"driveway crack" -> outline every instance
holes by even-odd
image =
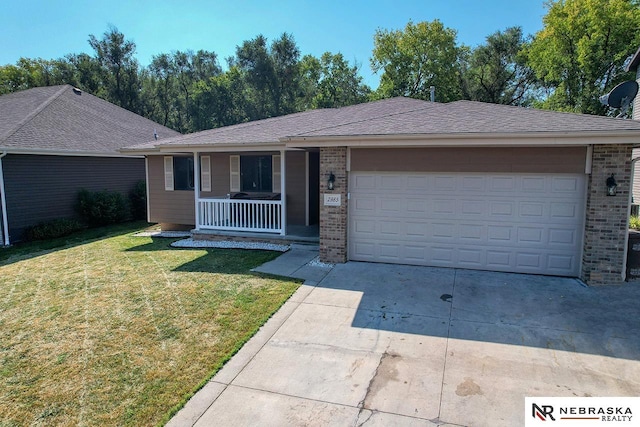
[[[361,427],[369,421],[376,411],[366,407],[368,398],[371,396],[374,384],[378,375],[380,368],[387,357],[391,356],[388,352],[390,343],[385,350],[381,355],[375,370],[370,380],[363,398],[358,404],[359,411],[358,416],[356,420],[356,426]],[[371,412],[363,422],[359,422],[364,410],[368,410]]]

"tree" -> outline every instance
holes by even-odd
[[[544,28],[536,34],[527,53],[529,64],[550,91],[550,95],[540,105],[545,108],[593,114],[605,114],[606,110],[598,101],[599,96],[609,91],[615,84],[633,77],[623,72],[623,65],[626,58],[634,53],[640,42],[640,8],[636,0],[560,0],[548,3],[548,14],[543,18]]]
[[[217,55],[213,52],[201,50],[195,53],[191,50],[186,51],[176,51],[169,54],[161,54],[153,57],[148,69],[150,77],[145,84],[145,91],[150,93],[153,100],[153,119],[167,126],[182,132],[192,132],[203,128],[197,123],[202,123],[202,118],[193,117],[201,112],[201,106],[193,105],[193,96],[197,85],[200,93],[207,85],[201,86],[201,82],[207,82],[210,78],[218,76],[222,72],[217,60]]]
[[[8,65],[0,67],[0,94],[42,86],[48,86],[64,84],[66,83],[74,85],[77,80],[77,76],[74,65],[65,59],[48,60],[40,59],[20,58],[15,65]]]
[[[438,19],[431,22],[422,22],[415,24],[410,21],[403,30],[391,31],[378,29],[374,36],[374,48],[371,60],[371,65],[374,72],[382,71],[381,81],[376,95],[380,97],[405,96],[428,100],[430,96],[430,86],[436,86],[436,100],[443,102],[461,99],[460,80],[460,59],[464,50],[456,44],[457,33],[454,29],[446,28]]]
[[[210,129],[240,123],[247,120],[246,111],[246,101],[244,95],[244,80],[237,67],[233,67],[225,73],[212,77],[205,81],[199,81],[194,87],[193,101],[194,109],[194,130]]]
[[[310,55],[306,55],[301,63],[303,85],[306,93],[311,95],[307,101],[307,108],[335,108],[364,102],[368,99],[371,89],[363,83],[363,78],[358,74],[359,70],[358,65],[350,66],[341,53],[335,54],[326,51],[319,60]]]
[[[118,31],[116,27],[111,26],[103,35],[102,39],[98,40],[94,35],[89,35],[89,44],[94,49],[97,60],[103,71],[103,84],[106,89],[107,100],[131,111],[137,112],[138,102],[138,63],[134,56],[136,46],[134,42],[125,39],[124,34]]]
[[[246,41],[236,48],[236,57],[230,59],[230,67],[236,66],[244,75],[252,110],[248,113],[251,120],[286,114],[296,111],[296,106],[300,91],[300,52],[292,36],[284,32],[279,39],[275,40],[268,47],[266,38],[260,34],[254,39]]]
[[[84,90],[96,96],[106,98],[105,89],[103,85],[105,78],[103,71],[97,59],[85,53],[79,54],[70,54],[65,57],[68,62],[73,68],[75,75],[74,82],[66,82]]]
[[[536,80],[533,72],[526,62],[526,57],[521,53],[528,44],[524,37],[520,27],[511,27],[502,32],[497,32],[488,36],[484,45],[479,46],[472,51],[462,76],[463,90],[465,97],[472,100],[492,103],[527,106],[531,104],[534,93]]]

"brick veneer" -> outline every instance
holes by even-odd
[[[584,242],[584,249],[582,261],[582,280],[591,285],[618,284],[622,282],[629,207],[629,193],[631,184],[632,154],[632,145],[597,145],[593,146],[592,170],[588,180],[588,187],[586,211]],[[618,186],[616,196],[607,196],[606,180],[613,173]]]
[[[346,156],[347,151],[346,147],[333,147],[329,148],[321,148],[320,153],[320,251],[320,261],[331,263],[343,263],[347,261],[347,214],[348,204],[347,195],[348,186]],[[341,206],[324,206],[324,194],[341,194]],[[328,178],[330,173],[335,174],[334,190],[328,190]]]

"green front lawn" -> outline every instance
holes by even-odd
[[[167,421],[172,413],[211,376],[281,305],[299,287],[299,282],[251,273],[250,269],[279,256],[274,252],[231,250],[187,250],[169,248],[171,240],[133,237],[133,226],[117,226],[98,230],[90,230],[66,239],[0,250],[0,426],[45,425],[157,425]]]

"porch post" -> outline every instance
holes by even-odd
[[[200,160],[198,152],[194,152],[194,187],[195,219],[195,229],[198,230],[200,229],[200,213],[199,209],[200,189]]]
[[[286,235],[287,220],[286,187],[286,164],[285,160],[286,150],[282,149],[280,152],[280,156],[281,184],[281,198],[282,220],[281,235],[284,236]]]

